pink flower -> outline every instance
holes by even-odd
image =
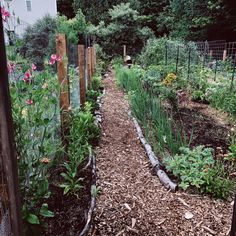
[[[31,75],[30,72],[31,71],[27,71],[25,74],[25,78],[29,79]]]
[[[23,80],[25,83],[29,83],[30,81],[30,75],[31,77],[30,71],[27,71],[25,74],[25,78],[24,76]]]
[[[32,71],[36,70],[37,68],[34,63],[32,63],[31,68]]]
[[[3,7],[0,7],[1,9],[2,19],[6,22],[9,17],[10,17],[10,13]]]
[[[52,54],[51,56],[51,60],[56,60],[57,59],[57,55],[56,54]]]
[[[62,60],[61,56],[57,56],[56,59],[56,61],[60,62]]]
[[[8,69],[8,73],[12,73],[13,72],[15,68],[15,64],[10,62],[9,61],[7,65]]]
[[[32,105],[33,104],[33,100],[29,99],[30,100],[26,100],[26,104],[28,105]]]
[[[59,62],[63,59],[59,56],[55,54],[53,54],[52,53],[51,58],[49,62],[50,66],[51,65],[55,64],[56,61]]]

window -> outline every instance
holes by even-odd
[[[30,12],[32,10],[31,1],[32,0],[26,0],[26,7],[28,12]]]

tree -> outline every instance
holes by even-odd
[[[122,3],[115,6],[108,11],[110,16],[109,20],[109,24],[107,24],[102,20],[97,27],[92,27],[90,30],[91,33],[96,35],[99,43],[103,45],[104,50],[110,55],[118,54],[121,55],[122,49],[122,45],[127,45],[131,49],[130,53],[135,53],[141,50],[142,46],[149,37],[153,36],[153,32],[147,27],[143,26],[145,24],[146,18],[145,16],[139,15],[138,11],[131,8],[129,3]]]

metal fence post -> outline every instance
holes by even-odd
[[[187,79],[189,79],[190,71],[191,57],[191,48],[189,48],[188,53],[188,75]]]
[[[0,86],[0,133],[0,157],[2,160],[2,162],[0,158],[0,162],[3,166],[6,182],[4,187],[7,187],[8,193],[8,199],[10,207],[9,211],[10,219],[9,232],[1,232],[1,236],[5,236],[11,235],[18,236],[22,235],[22,226],[20,210],[20,198],[19,193],[18,174],[17,161],[14,141],[13,122],[11,108],[11,101],[10,97],[8,77],[6,55],[3,30],[2,17],[0,13],[0,69],[1,73]],[[0,196],[0,204],[2,201],[2,196]]]
[[[234,63],[232,75],[231,79],[231,83],[230,90],[234,89],[233,88],[233,85],[235,72],[236,67],[235,63]]]
[[[179,55],[179,51],[180,49],[178,45],[177,50],[176,63],[176,75],[178,71]]]
[[[218,64],[218,60],[216,60],[215,68],[215,72],[214,81],[216,80],[217,70]]]
[[[165,64],[167,67],[167,63],[168,51],[168,43],[166,41],[165,48]]]

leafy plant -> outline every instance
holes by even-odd
[[[198,146],[191,150],[185,147],[180,148],[181,154],[178,154],[173,157],[167,156],[162,160],[168,170],[172,172],[176,176],[180,178],[181,182],[179,186],[185,190],[191,186],[196,188],[201,192],[210,194],[213,196],[220,198],[227,198],[232,191],[234,187],[234,181],[230,180],[228,175],[225,169],[223,164],[219,161],[215,162],[212,152],[213,150],[209,148],[204,148],[204,146]]]

